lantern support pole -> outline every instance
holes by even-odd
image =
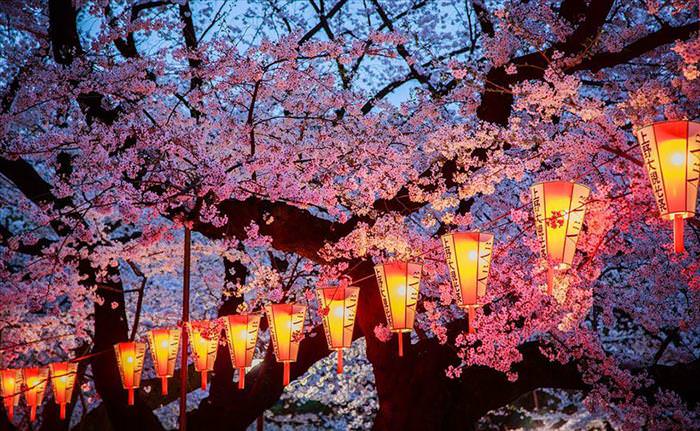
[[[180,382],[181,384],[179,410],[179,431],[186,431],[187,420],[186,419],[186,407],[187,387],[188,357],[187,353],[188,345],[188,340],[187,323],[189,319],[189,298],[190,276],[191,240],[191,230],[186,225],[184,233],[183,281],[182,327],[181,344],[182,345]]]
[[[337,350],[338,357],[337,362],[337,374],[342,374],[343,372],[343,349],[341,348]]]
[[[66,405],[65,403],[61,403],[60,406],[60,415],[59,415],[61,420],[65,420],[66,416]]]
[[[128,405],[134,405],[134,390],[131,386],[129,389],[128,387]]]
[[[403,333],[401,332],[397,332],[398,338],[398,353],[399,357],[403,357]]]
[[[284,387],[288,385],[290,381],[290,362],[286,361],[284,362],[283,363],[283,381]]]
[[[553,291],[554,283],[554,269],[550,266],[552,265],[548,265],[547,272],[547,291],[548,295],[552,295]]]
[[[30,422],[34,422],[36,419],[37,406],[36,405],[32,405],[30,408]]]
[[[673,221],[674,240],[674,244],[675,252],[680,254],[684,252],[684,222],[683,218],[681,214],[675,214]]]
[[[243,390],[245,387],[245,368],[239,368],[238,385],[238,389]]]
[[[207,370],[203,370],[201,373],[201,389],[206,391],[208,382],[208,374]]]
[[[476,333],[475,323],[474,322],[475,314],[476,308],[475,310],[475,305],[470,305],[467,307],[468,325],[468,331],[471,335]]]
[[[163,376],[161,377],[162,395],[167,395],[168,389],[168,378],[167,376]]]

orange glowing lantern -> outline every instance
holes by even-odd
[[[161,378],[162,394],[166,395],[168,391],[168,378],[174,376],[175,362],[177,357],[179,346],[181,331],[178,329],[155,329],[148,332],[148,337],[151,349],[150,349],[156,375]]]
[[[416,305],[419,293],[421,273],[422,269],[421,264],[399,261],[375,265],[375,273],[380,291],[386,318],[391,331],[398,333],[398,347],[399,357],[403,356],[403,333],[412,331],[414,325]]]
[[[49,368],[41,368],[33,367],[31,368],[25,368],[22,370],[24,382],[26,386],[25,399],[30,409],[30,421],[33,422],[36,418],[37,407],[42,403],[47,385],[49,376]]]
[[[128,405],[134,405],[134,390],[140,386],[141,376],[144,360],[146,347],[146,343],[134,342],[122,342],[114,345],[115,352],[123,386],[128,392]]]
[[[579,233],[583,225],[586,203],[590,194],[590,188],[576,183],[564,181],[553,181],[536,184],[531,187],[533,207],[537,234],[541,242],[541,255],[548,263],[548,293],[552,295],[554,275],[554,270],[565,270],[571,267],[576,249]]]
[[[661,122],[641,128],[636,133],[638,138],[656,202],[663,219],[672,220],[674,228],[674,248],[677,253],[682,253],[684,249],[683,238],[683,219],[695,216],[700,174],[700,123],[682,120]]]
[[[283,382],[285,386],[290,382],[290,363],[296,361],[300,342],[303,337],[303,333],[306,309],[306,306],[298,304],[271,304],[265,307],[268,320],[270,327],[270,332],[276,358],[278,362],[282,362],[284,367]]]
[[[444,249],[454,292],[459,306],[466,310],[468,318],[469,333],[475,333],[474,318],[476,307],[480,304],[479,300],[486,292],[494,237],[491,233],[469,232],[457,232],[442,236]]]
[[[194,357],[195,370],[201,373],[201,388],[206,391],[207,383],[208,372],[213,370],[217,352],[219,339],[219,331],[209,330],[211,322],[207,321],[190,321],[188,327],[190,344]]]
[[[69,362],[50,363],[49,366],[51,377],[51,383],[55,401],[60,407],[60,419],[66,419],[66,404],[70,403],[77,374],[78,364]]]
[[[261,317],[261,314],[248,314],[246,315],[231,315],[220,318],[223,323],[227,340],[231,360],[233,367],[239,369],[238,386],[239,389],[244,389],[245,385],[245,374],[246,368],[251,366],[254,356],[258,335]]]
[[[359,294],[359,287],[338,286],[317,289],[317,295],[319,300],[323,322],[324,329],[329,349],[337,351],[338,358],[337,369],[338,374],[342,374],[343,364],[343,349],[351,346],[353,337],[353,332]]]
[[[22,382],[22,373],[20,369],[6,369],[4,370],[0,370],[0,394],[3,398],[3,402],[7,411],[9,420],[12,421],[14,413],[14,407],[18,405],[20,398]]]

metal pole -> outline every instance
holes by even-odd
[[[182,348],[181,355],[181,383],[179,421],[179,431],[185,431],[187,423],[186,412],[187,383],[188,361],[188,340],[187,323],[189,319],[189,294],[190,280],[191,232],[189,228],[185,226],[184,237],[183,296],[182,315],[182,327],[181,344]]]

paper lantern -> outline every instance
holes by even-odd
[[[23,378],[26,388],[24,395],[28,406],[30,407],[30,421],[33,422],[36,418],[37,407],[42,404],[49,377],[49,369],[45,368],[32,367],[22,369]]]
[[[51,384],[55,401],[60,407],[60,419],[66,419],[66,404],[70,403],[77,374],[78,364],[69,362],[50,363],[49,366],[51,377]]]
[[[306,309],[306,306],[298,304],[271,304],[265,307],[270,328],[270,332],[276,358],[278,362],[282,362],[284,367],[283,382],[285,386],[290,383],[290,363],[296,361],[300,342],[303,337],[303,333]]]
[[[700,174],[700,123],[682,120],[661,122],[641,128],[636,132],[656,202],[663,219],[672,220],[674,228],[674,248],[677,253],[682,253],[684,249],[683,238],[683,219],[695,216]]]
[[[259,330],[261,314],[248,314],[246,315],[232,315],[221,317],[224,327],[230,355],[232,366],[239,370],[238,385],[238,389],[244,389],[245,385],[245,374],[246,368],[251,366],[254,356]]]
[[[20,395],[22,391],[22,373],[20,369],[7,369],[3,370],[0,370],[0,394],[3,398],[3,402],[6,408],[9,420],[12,421],[14,413],[14,407],[18,405],[20,399]]]
[[[161,378],[162,395],[166,395],[168,391],[168,378],[174,376],[175,364],[178,352],[181,332],[179,329],[155,329],[148,332],[148,336],[151,354],[156,375]]]
[[[201,373],[201,389],[207,390],[207,380],[208,372],[213,370],[217,352],[219,339],[219,332],[214,330],[210,330],[211,321],[190,321],[188,327],[189,339],[194,358],[195,370]]]
[[[359,287],[337,286],[338,287],[317,288],[317,294],[321,311],[323,325],[329,349],[337,351],[338,358],[337,371],[338,374],[342,373],[343,365],[343,349],[351,346],[353,337],[353,332],[359,294]]]
[[[489,233],[471,232],[457,232],[442,236],[442,240],[454,293],[457,299],[457,304],[467,312],[469,333],[475,333],[474,319],[475,309],[480,303],[480,298],[485,295],[489,273],[493,242],[493,235]]]
[[[553,288],[554,270],[566,270],[572,265],[579,233],[583,225],[586,203],[590,194],[590,188],[576,183],[564,181],[554,181],[535,184],[531,188],[536,231],[541,243],[541,255],[548,263],[548,293],[551,294]]]
[[[414,325],[416,305],[419,293],[421,273],[422,268],[420,264],[399,261],[375,265],[375,273],[380,291],[386,317],[390,330],[398,334],[398,346],[399,356],[403,356],[403,333],[412,331]]]
[[[144,360],[146,347],[146,343],[134,342],[122,342],[114,345],[115,352],[119,370],[123,386],[128,392],[128,405],[134,405],[134,390],[140,386],[141,376]]]

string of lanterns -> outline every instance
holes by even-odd
[[[688,121],[665,121],[638,129],[637,136],[656,202],[662,218],[673,222],[674,251],[683,253],[683,219],[695,216],[700,174],[700,123]],[[572,265],[590,191],[588,187],[574,182],[554,181],[532,185],[531,192],[536,232],[541,244],[540,255],[547,263],[547,294],[552,294],[556,271],[567,271]],[[487,287],[494,239],[492,232],[452,232],[441,237],[441,241],[456,302],[467,313],[469,333],[475,333],[474,316]],[[45,367],[0,370],[0,393],[10,421],[23,393],[30,410],[30,421],[35,421],[37,408],[42,402],[50,379],[55,401],[60,407],[60,419],[66,419],[66,404],[70,403],[77,373],[77,362],[57,362]],[[163,396],[168,393],[168,378],[173,377],[183,329],[187,331],[195,368],[201,375],[201,388],[206,390],[208,372],[213,370],[221,330],[211,330],[211,321],[190,321],[181,328],[159,328],[147,332],[155,375],[160,378]],[[374,270],[388,326],[398,337],[398,355],[403,357],[403,334],[413,330],[419,293],[422,267],[418,262],[390,261],[375,266]],[[343,349],[351,346],[359,295],[359,287],[340,284],[336,287],[317,288],[317,296],[328,347],[338,353],[337,373],[343,372]],[[307,309],[305,305],[294,303],[265,305],[276,361],[283,363],[283,385],[290,384],[290,363],[297,360]],[[242,315],[228,315],[220,318],[233,367],[239,370],[238,389],[245,388],[245,370],[252,365],[262,314],[253,313]],[[147,343],[130,341],[114,344],[114,350],[123,387],[128,393],[128,405],[134,405],[134,391],[140,387]]]

